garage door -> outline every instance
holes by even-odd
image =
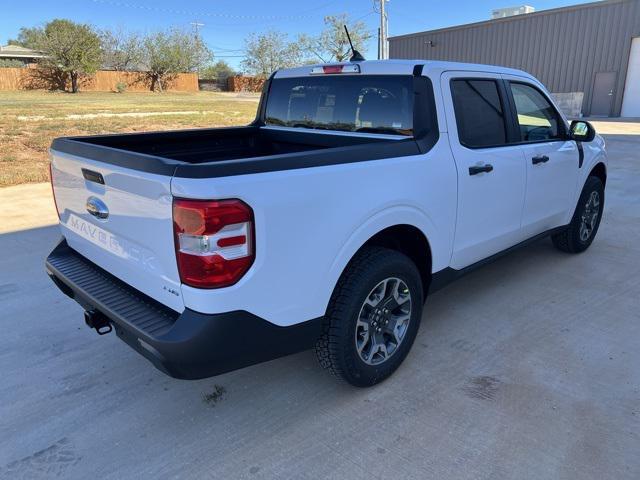
[[[631,49],[628,69],[621,112],[621,116],[626,117],[640,117],[640,37],[633,39]]]

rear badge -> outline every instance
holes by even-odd
[[[100,219],[107,219],[109,215],[109,211],[105,203],[97,197],[92,196],[87,199],[86,206],[86,210],[93,216]]]
[[[167,291],[167,292],[176,296],[178,296],[180,295],[178,291],[173,289],[166,286],[163,286],[163,290]]]

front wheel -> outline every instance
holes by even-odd
[[[586,181],[571,222],[567,228],[561,232],[552,236],[552,240],[555,247],[562,251],[570,253],[578,253],[587,249],[593,241],[598,230],[602,216],[604,205],[604,186],[600,178],[591,175]]]
[[[325,317],[323,334],[316,344],[316,352],[321,365],[333,374],[342,378],[354,386],[363,387],[371,386],[387,378],[398,368],[410,350],[418,330],[423,306],[422,282],[417,267],[408,257],[398,251],[377,247],[366,247],[350,263],[343,274],[333,294]]]

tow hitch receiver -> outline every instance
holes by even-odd
[[[88,327],[94,328],[99,335],[104,335],[109,333],[112,331],[112,327],[106,316],[95,310],[84,311],[85,322]]]

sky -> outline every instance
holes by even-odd
[[[6,44],[8,39],[16,37],[21,27],[30,27],[41,25],[54,18],[64,18],[101,28],[120,28],[133,31],[148,32],[175,26],[186,29],[194,29],[193,22],[204,24],[198,27],[202,37],[218,59],[223,59],[236,68],[242,59],[244,40],[248,35],[273,29],[287,33],[292,40],[300,33],[316,34],[322,30],[324,15],[348,13],[352,19],[362,19],[376,36],[380,18],[373,10],[373,0],[317,0],[313,2],[290,0],[235,0],[59,0],[55,1],[33,0],[0,0],[0,45]],[[390,0],[387,4],[390,36],[486,20],[490,18],[491,9],[526,4],[533,6],[537,11],[584,2],[573,0],[535,0],[528,2],[513,0],[458,0],[452,1]],[[376,58],[377,46],[374,38],[363,53],[368,58]]]

